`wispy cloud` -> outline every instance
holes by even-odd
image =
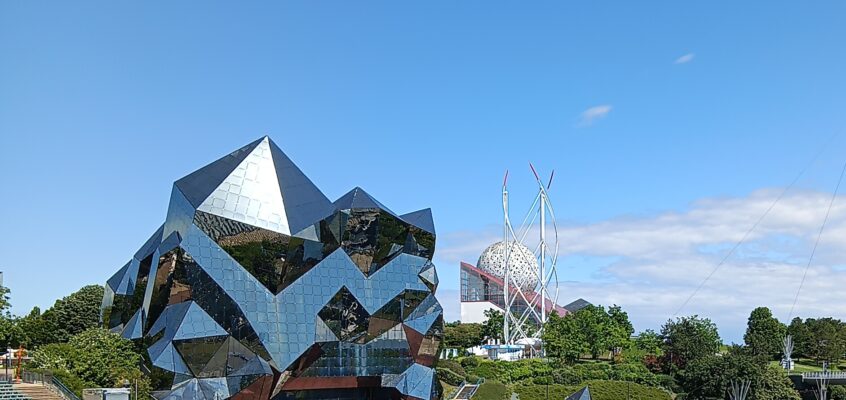
[[[779,194],[780,190],[758,190],[745,197],[704,199],[694,202],[685,212],[668,212],[639,217],[614,218],[589,224],[559,223],[560,253],[566,259],[612,259],[587,280],[573,281],[571,272],[580,265],[559,265],[560,302],[565,303],[581,296],[596,304],[620,304],[629,312],[637,329],[656,328],[669,318],[763,213]],[[778,318],[786,321],[831,193],[807,191],[793,193],[783,197],[741,247],[719,270],[680,314],[687,315],[696,313],[713,319],[719,326],[725,340],[741,341],[748,313],[756,306],[769,306]],[[841,306],[846,300],[846,231],[846,195],[835,202],[815,257],[808,274],[793,316],[811,317],[830,316],[843,319],[846,315]],[[486,245],[502,239],[498,227],[487,227],[478,231],[442,235],[439,257],[444,264],[475,260]],[[457,307],[457,301],[444,307]]]
[[[609,114],[613,106],[605,104],[606,105],[600,105],[589,108],[581,113],[580,120],[578,126],[587,126],[592,125],[595,121],[605,117]]]
[[[673,64],[683,64],[691,62],[694,59],[695,55],[694,53],[689,53],[684,55],[683,55],[675,60]]]

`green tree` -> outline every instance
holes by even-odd
[[[671,365],[675,365],[684,368],[687,363],[716,354],[719,350],[722,343],[715,324],[707,318],[700,318],[695,315],[688,317],[679,317],[675,320],[669,320],[662,326],[661,337],[663,344],[664,357],[668,359]]]
[[[10,291],[7,287],[0,286],[0,346],[8,346],[17,347],[20,343],[23,335],[18,325],[16,320],[9,311],[11,305],[9,295]]]
[[[846,330],[844,330],[844,324],[838,320],[829,317],[818,319],[808,319],[804,322],[808,326],[809,338],[807,345],[808,355],[818,361],[828,361],[834,363],[838,362],[843,356],[846,346]]]
[[[0,319],[0,346],[9,346],[15,348],[22,344],[22,342],[24,335],[17,323],[17,321],[10,316],[2,316]]]
[[[748,400],[800,400],[799,394],[794,388],[789,378],[777,367],[770,366],[766,363],[760,363],[758,358],[739,346],[735,346],[725,355],[709,355],[690,361],[680,375],[680,382],[682,387],[686,392],[686,399],[724,399],[732,381],[737,380],[751,380],[751,392]]]
[[[653,330],[647,329],[642,332],[635,338],[634,343],[636,348],[650,355],[661,355],[661,349],[662,341],[660,335]]]
[[[0,286],[0,315],[4,316],[8,316],[9,310],[11,308],[10,299],[9,292],[10,294],[10,289],[4,286]]]
[[[747,328],[744,338],[744,342],[754,356],[764,356],[770,359],[777,359],[782,350],[782,341],[786,333],[787,328],[773,316],[770,310],[766,307],[758,307],[753,310],[748,319]]]
[[[807,326],[801,318],[794,317],[787,329],[787,334],[792,336],[794,344],[794,356],[802,356],[809,357],[810,351],[811,334]]]
[[[607,314],[608,316],[610,338],[609,343],[612,348],[622,348],[628,345],[634,332],[634,327],[630,321],[627,313],[619,306],[616,304],[608,308]]]
[[[612,337],[615,333],[610,318],[602,306],[596,306],[590,305],[583,308],[575,313],[575,320],[585,339],[588,351],[593,359],[597,359],[599,355],[606,351],[613,345],[614,337]]]
[[[32,360],[32,365],[34,368],[51,370],[70,371],[72,363],[76,355],[72,346],[67,343],[51,343],[42,346],[31,352]]]
[[[138,380],[140,397],[144,397],[149,390],[149,382],[143,375],[138,367],[142,359],[141,355],[136,352],[133,342],[102,328],[91,328],[74,336],[66,343],[56,343],[44,345],[32,352],[32,367],[66,372],[82,380],[87,386],[100,387],[118,387],[123,385],[125,381],[133,382]]]
[[[98,285],[90,285],[84,287],[72,294],[56,301],[53,306],[42,315],[52,329],[54,334],[53,340],[59,342],[68,341],[72,336],[91,328],[99,326],[100,308],[104,293],[103,287]]]
[[[760,367],[753,358],[741,352],[739,348],[734,347],[725,355],[708,354],[690,360],[679,374],[679,379],[681,386],[687,394],[686,399],[724,399],[727,389],[730,385],[732,380],[753,380],[758,376]]]
[[[484,341],[483,328],[482,324],[472,323],[465,323],[456,322],[445,324],[444,331],[444,346],[452,348],[466,349],[472,347],[480,345]]]
[[[557,313],[551,313],[548,320],[542,335],[544,346],[546,351],[549,356],[569,364],[575,363],[580,357],[584,353],[588,351],[587,340],[576,318],[576,314],[568,314],[561,318]]]
[[[23,345],[30,349],[35,349],[42,345],[56,342],[55,332],[55,328],[50,320],[45,319],[37,306],[31,310],[29,314],[17,320],[17,324],[21,331]]]
[[[504,315],[502,312],[492,309],[487,309],[484,313],[486,320],[482,325],[482,333],[485,338],[489,338],[499,340],[503,340],[504,320]]]
[[[753,383],[752,394],[749,400],[800,400],[800,395],[794,387],[792,381],[786,376],[781,368],[776,366],[768,365],[763,367],[763,371]]]

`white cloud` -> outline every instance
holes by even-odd
[[[579,125],[582,126],[588,126],[597,120],[603,118],[609,114],[612,109],[612,105],[600,105],[589,108],[581,113]]]
[[[695,55],[694,53],[690,53],[683,55],[678,58],[674,61],[674,64],[683,64],[691,62],[694,59]]]
[[[685,212],[667,212],[649,216],[618,218],[587,224],[559,224],[560,252],[570,260],[590,258],[613,260],[590,273],[591,279],[576,281],[571,277],[580,265],[560,265],[561,304],[582,297],[596,304],[620,304],[628,311],[638,329],[657,328],[677,310],[737,241],[741,239],[779,194],[781,190],[759,190],[745,197],[704,199],[694,202]],[[738,250],[716,273],[682,311],[682,315],[697,314],[711,318],[720,326],[724,339],[740,342],[749,312],[756,306],[769,306],[777,318],[786,320],[830,198],[830,193],[806,191],[791,193],[784,197]],[[846,313],[840,305],[846,300],[846,233],[846,197],[835,202],[793,315],[802,317],[829,316],[846,319]],[[442,235],[438,258],[453,266],[460,260],[473,261],[487,245],[501,239],[498,226],[477,231]]]

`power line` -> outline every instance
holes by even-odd
[[[831,198],[826,212],[813,247],[807,264],[804,270],[803,275],[788,316],[788,322],[792,318],[794,310],[807,275],[808,270],[811,265],[820,240],[822,235],[838,192],[845,173],[846,173],[846,163],[844,163],[842,170]]]
[[[677,316],[698,293],[711,278],[725,263],[744,242],[749,236],[759,225],[775,206],[785,195],[800,179],[806,172],[816,161],[827,148],[829,143],[839,134],[835,133],[806,165],[770,205],[766,210],[749,229],[712,270],[675,312],[674,311],[673,317]]]

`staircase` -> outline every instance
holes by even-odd
[[[472,398],[479,386],[475,384],[464,384],[453,399],[458,400],[467,400]]]
[[[64,400],[61,396],[52,391],[49,386],[46,386],[42,384],[34,383],[22,383],[18,384],[14,384],[13,388],[17,391],[25,396],[24,398],[34,400]]]
[[[21,393],[14,389],[12,385],[8,382],[4,381],[0,381],[0,399],[5,400],[29,400],[30,398]]]

